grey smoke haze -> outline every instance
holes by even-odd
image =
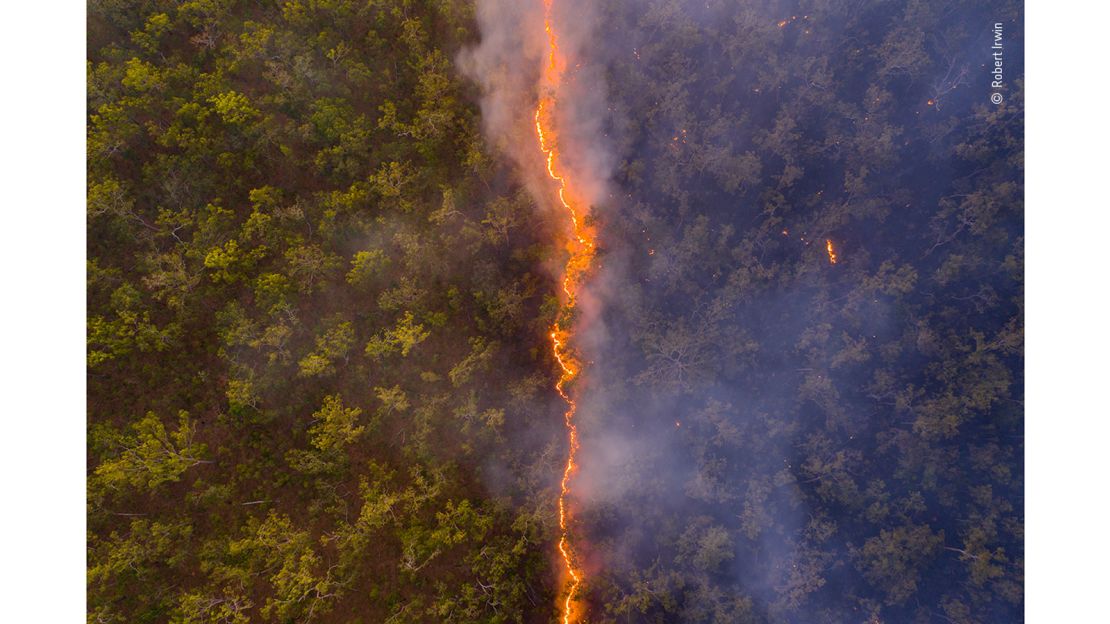
[[[596,607],[644,587],[648,595],[685,596],[669,607],[654,605],[657,622],[864,622],[863,603],[882,621],[938,621],[928,606],[886,605],[882,590],[862,579],[859,548],[880,530],[917,523],[954,536],[962,529],[930,495],[910,512],[851,506],[888,497],[917,501],[934,476],[894,475],[917,458],[899,456],[914,420],[872,389],[889,367],[917,389],[931,382],[915,341],[927,356],[932,337],[921,319],[938,305],[931,276],[939,269],[927,255],[936,201],[973,170],[957,170],[953,135],[967,131],[979,94],[951,74],[980,54],[988,3],[728,2],[628,0],[611,3],[575,3],[564,37],[578,69],[568,74],[572,105],[561,99],[564,161],[596,204],[603,250],[588,286],[577,344],[590,366],[577,385],[581,444],[573,502]],[[521,32],[539,29],[539,3],[480,2],[483,43],[465,58],[468,73],[483,86],[486,136],[512,159],[545,211],[552,199],[530,128],[541,50]],[[935,556],[921,574],[933,574],[922,594],[939,601],[960,561]],[[835,239],[842,258],[834,271],[825,255],[824,239]],[[943,94],[943,115],[926,116],[925,100]],[[874,512],[892,519],[870,524],[862,518]]]
[[[481,36],[480,44],[463,51],[457,60],[464,73],[481,88],[482,129],[492,148],[515,164],[515,172],[533,197],[538,208],[535,218],[546,222],[546,226],[558,239],[568,235],[569,218],[556,196],[557,185],[549,178],[533,120],[540,90],[541,65],[546,61],[547,48],[542,1],[522,2],[515,0],[478,0],[476,15]],[[594,3],[584,0],[555,3],[553,18],[557,30],[559,53],[568,66],[556,98],[555,119],[560,175],[564,177],[575,201],[583,201],[591,219],[603,221],[611,203],[610,180],[616,161],[607,132],[608,120],[607,89],[602,65],[591,62],[589,47],[595,44],[597,19]],[[607,286],[593,281],[578,295],[574,348],[587,363],[605,351],[606,336],[600,304]],[[549,446],[543,458],[527,470],[532,483],[547,481],[556,488],[562,459],[552,463]],[[578,487],[587,483],[581,477],[574,482],[573,518],[583,517],[590,496],[579,496]],[[555,257],[546,268],[557,283],[563,273],[562,257]],[[592,366],[576,383],[575,394],[594,384]],[[550,428],[558,428],[559,454],[564,454],[562,420],[550,422]],[[552,434],[548,427],[537,423],[529,435]],[[546,476],[534,475],[540,466],[550,471]],[[589,563],[589,553],[580,549],[579,554]],[[554,410],[536,410],[554,415]],[[603,255],[595,263],[607,262]]]
[[[482,126],[490,145],[516,162],[518,172],[541,207],[551,211],[554,198],[535,133],[534,119],[541,65],[544,61],[547,48],[544,32],[542,3],[507,0],[480,0],[477,4],[477,19],[481,36],[480,44],[462,52],[458,61],[464,73],[481,87]],[[559,134],[558,147],[564,155],[563,166],[577,193],[593,206],[600,206],[608,197],[608,184],[615,161],[604,133],[607,91],[602,67],[586,62],[585,48],[594,40],[596,21],[593,2],[576,1],[555,3],[554,18],[558,29],[560,53],[568,60],[568,69],[558,97],[556,121]]]
[[[648,506],[685,523],[695,511],[691,506],[709,488],[677,422],[688,418],[690,387],[662,384],[638,378],[637,366],[644,353],[628,334],[628,326],[665,311],[665,304],[627,285],[638,280],[627,240],[607,236],[606,223],[632,217],[621,212],[645,207],[628,205],[612,191],[611,175],[623,154],[615,153],[613,145],[632,150],[631,136],[643,132],[621,109],[610,106],[605,75],[612,61],[652,34],[632,31],[619,37],[598,37],[598,17],[594,2],[556,2],[560,49],[570,65],[558,102],[559,147],[565,172],[578,192],[588,199],[601,226],[603,252],[582,297],[576,345],[590,365],[576,385],[579,401],[579,430],[582,442],[572,500],[577,533],[585,539],[579,553],[593,574],[625,574],[631,570],[610,570],[604,552],[622,561],[650,565],[658,528],[644,525],[635,510]],[[465,73],[481,87],[482,127],[490,144],[515,163],[518,174],[535,199],[543,219],[562,219],[536,140],[533,122],[540,68],[545,54],[541,3],[488,0],[477,3],[481,44],[463,52],[458,60]],[[741,552],[732,562],[752,591],[771,601],[772,571],[751,569]],[[800,504],[787,488],[776,519],[781,526],[796,527],[801,521]],[[746,401],[735,389],[719,385],[699,389],[737,407]],[[688,314],[690,326],[703,321],[686,303],[674,307],[672,318],[658,318],[660,324],[679,322]],[[679,273],[693,269],[663,249],[654,265],[655,272],[670,262]],[[794,549],[791,540],[759,534],[764,549]],[[790,438],[776,440],[770,454],[785,457]],[[715,302],[718,317],[738,314],[729,303]],[[648,4],[624,3],[625,8],[649,8]],[[708,366],[731,365],[709,360]]]

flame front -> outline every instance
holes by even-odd
[[[577,406],[566,386],[578,376],[581,367],[568,346],[573,334],[573,314],[577,301],[577,291],[589,269],[595,253],[594,232],[584,221],[588,207],[583,208],[583,200],[578,197],[566,173],[562,172],[557,133],[554,124],[554,114],[566,67],[566,61],[559,49],[559,42],[552,15],[553,0],[544,0],[544,24],[547,47],[541,77],[539,97],[535,113],[535,126],[539,147],[545,158],[546,173],[557,185],[557,196],[569,219],[566,249],[569,255],[563,269],[562,288],[564,294],[563,309],[550,331],[553,354],[561,369],[556,389],[567,406],[564,417],[568,438],[568,452],[561,479],[558,506],[560,533],[558,547],[567,577],[566,593],[562,606],[562,623],[569,624],[579,619],[583,614],[574,607],[584,574],[577,562],[568,529],[568,498],[572,476],[576,470],[576,456],[579,445],[575,419]]]

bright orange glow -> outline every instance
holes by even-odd
[[[826,249],[828,254],[829,260],[831,264],[837,264],[837,255],[835,252],[831,239],[827,239],[826,244]]]
[[[536,133],[540,150],[544,153],[546,173],[557,185],[557,196],[569,220],[568,235],[565,247],[569,255],[563,268],[562,289],[564,294],[562,318],[569,318],[576,305],[576,295],[595,255],[595,232],[584,222],[588,209],[577,195],[567,175],[563,172],[554,115],[567,63],[559,49],[558,38],[552,16],[553,0],[544,0],[544,25],[547,43],[546,55],[542,70],[539,97],[534,117]],[[581,369],[568,344],[573,337],[572,321],[567,320],[565,327],[556,320],[551,329],[550,336],[554,356],[561,370],[555,389],[568,406],[563,415],[568,438],[568,452],[562,475],[558,500],[560,535],[558,546],[567,579],[566,593],[562,605],[562,623],[569,624],[579,620],[583,614],[575,605],[584,574],[576,559],[569,533],[568,497],[572,478],[577,468],[575,461],[579,445],[575,420],[577,405],[566,386],[578,376]]]

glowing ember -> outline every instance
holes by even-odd
[[[826,249],[828,254],[829,260],[831,264],[837,264],[837,255],[835,252],[831,239],[826,239]]]
[[[580,212],[582,202],[577,197],[566,175],[561,175],[560,154],[553,116],[566,66],[566,59],[560,54],[557,35],[552,17],[553,0],[544,0],[544,24],[547,40],[546,60],[542,72],[539,99],[535,113],[535,125],[539,146],[545,157],[547,175],[558,184],[557,195],[569,218],[570,232],[566,246],[569,256],[564,267],[562,289],[565,295],[564,310],[569,311],[575,308],[577,291],[595,255],[593,230],[584,224],[584,214]],[[575,418],[577,406],[567,389],[567,384],[576,378],[581,367],[567,347],[573,336],[573,327],[562,327],[557,320],[552,326],[550,334],[553,352],[562,371],[555,388],[567,405],[564,417],[568,438],[568,453],[562,476],[558,501],[559,523],[561,532],[558,547],[568,579],[565,598],[562,607],[562,623],[569,624],[583,615],[573,605],[583,578],[583,572],[576,562],[569,535],[567,500],[570,490],[570,481],[576,469],[575,458],[579,446]]]

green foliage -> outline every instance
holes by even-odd
[[[251,105],[249,99],[243,94],[234,91],[230,91],[208,98],[210,102],[221,119],[229,124],[238,125],[244,125],[258,117],[261,113]]]
[[[96,469],[89,484],[95,489],[119,490],[126,487],[152,489],[164,483],[178,481],[186,470],[207,461],[201,459],[206,450],[205,445],[196,441],[196,427],[187,412],[181,411],[179,416],[177,429],[168,431],[160,418],[154,412],[148,412],[146,416],[132,424],[132,434],[121,436],[118,442],[121,451],[116,456],[101,463]]]
[[[87,362],[90,367],[94,367],[108,360],[128,355],[134,351],[145,352],[161,351],[173,345],[179,329],[172,323],[160,329],[153,321],[151,312],[143,308],[140,291],[130,284],[125,283],[112,292],[106,308],[112,310],[112,317],[96,315],[90,317],[87,324],[88,342]]]
[[[182,542],[188,542],[193,529],[186,523],[168,524],[138,518],[131,520],[126,534],[112,533],[105,542],[95,544],[93,549],[102,551],[103,557],[98,559],[95,565],[90,566],[87,576],[90,586],[103,586],[118,582],[119,577],[133,577],[140,581],[150,577],[158,566],[178,564],[187,554],[180,547]]]
[[[489,432],[523,420],[530,406],[512,400],[509,390],[530,375],[538,385],[550,363],[526,348],[544,329],[530,257],[523,252],[547,235],[518,216],[533,208],[522,187],[495,187],[477,176],[469,161],[487,162],[485,175],[500,175],[480,140],[476,110],[450,61],[472,37],[472,10],[449,3],[327,1],[250,4],[220,0],[193,0],[176,4],[96,2],[89,5],[88,111],[89,621],[203,623],[347,621],[350,612],[369,623],[403,618],[412,621],[522,621],[535,604],[554,600],[544,583],[546,535],[534,524],[518,528],[511,507],[492,505],[482,484],[491,465],[512,465],[520,452]],[[472,340],[523,346],[490,353],[450,375],[472,352]],[[487,225],[489,205],[508,207]],[[182,413],[172,425],[156,415]],[[485,293],[507,293],[492,305]]]
[[[346,360],[348,352],[355,341],[353,325],[349,322],[343,322],[327,329],[323,335],[316,337],[316,349],[299,362],[299,371],[302,376],[324,376],[334,372],[334,364],[337,359],[342,358]]]
[[[389,259],[381,249],[357,252],[351,261],[351,268],[346,277],[347,282],[353,285],[362,285],[371,283],[374,278],[382,273],[389,266]]]
[[[372,358],[377,359],[393,354],[399,353],[402,357],[408,356],[411,350],[429,337],[430,333],[424,330],[423,324],[415,323],[412,312],[406,312],[397,322],[393,328],[371,338],[365,349],[366,354]]]
[[[365,431],[365,426],[356,426],[362,409],[356,408],[345,408],[339,396],[333,395],[325,398],[324,403],[320,410],[313,414],[314,424],[309,431],[311,442],[314,447],[324,452],[331,452],[342,449],[356,441]]]
[[[261,609],[263,617],[280,621],[295,619],[309,621],[328,612],[336,595],[335,582],[326,571],[321,573],[321,559],[313,547],[312,540],[307,532],[297,530],[287,516],[271,513],[264,520],[251,522],[246,528],[246,536],[228,543],[227,555],[233,559],[244,559],[249,570],[264,578],[273,592]]]

